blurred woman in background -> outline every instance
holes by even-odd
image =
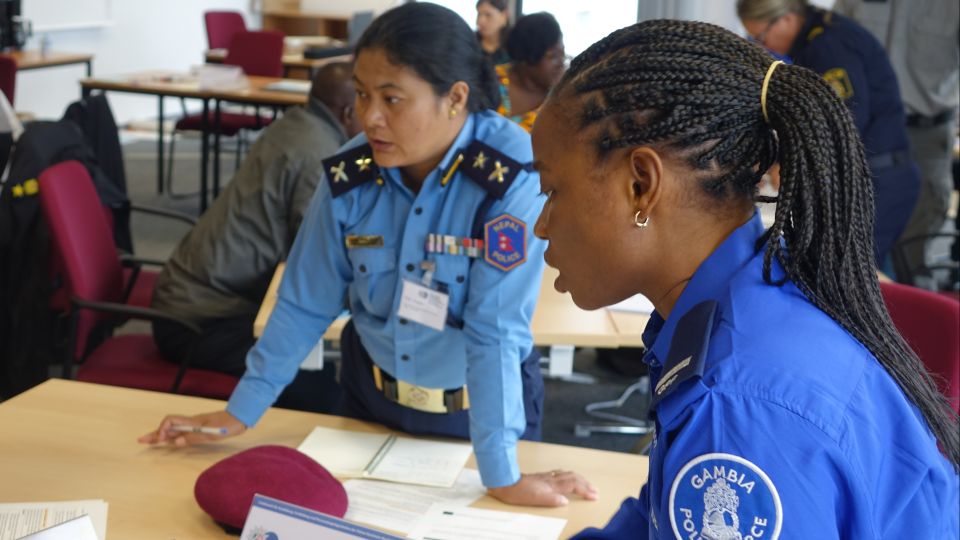
[[[495,66],[499,80],[501,101],[498,112],[514,121],[529,132],[532,128],[538,111],[551,89],[562,78],[565,68],[565,53],[560,26],[551,14],[543,12],[523,16],[517,22],[507,41],[507,50],[512,60],[512,64]]]
[[[477,13],[477,37],[484,52],[494,65],[509,63],[510,58],[505,49],[506,40],[510,31],[509,22],[508,4],[507,0],[479,0],[476,5]]]

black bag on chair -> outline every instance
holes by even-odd
[[[133,252],[129,222],[130,205],[124,185],[119,185],[104,173],[81,127],[71,120],[35,122],[28,124],[12,152],[9,176],[0,193],[0,399],[8,398],[46,380],[50,364],[59,361],[56,325],[57,318],[50,305],[50,296],[56,286],[50,274],[48,235],[39,207],[37,178],[44,169],[61,161],[78,160],[88,169],[103,204],[111,210],[114,226],[113,234],[118,248]]]
[[[64,119],[59,121],[39,121],[28,124],[17,142],[12,155],[8,182],[20,182],[33,178],[38,178],[40,173],[49,166],[68,160],[79,160],[88,170],[103,204],[110,209],[113,219],[113,232],[117,247],[129,253],[133,252],[131,236],[129,225],[130,203],[126,193],[125,178],[120,182],[108,176],[104,171],[81,126],[71,120]]]

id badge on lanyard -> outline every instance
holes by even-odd
[[[397,312],[398,316],[434,329],[442,332],[446,322],[449,303],[449,294],[436,290],[431,287],[434,272],[436,268],[436,263],[432,261],[423,261],[420,266],[425,270],[422,280],[418,283],[405,279],[403,281],[400,304]]]

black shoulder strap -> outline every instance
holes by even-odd
[[[332,156],[322,161],[325,175],[330,185],[332,196],[337,197],[359,186],[379,178],[380,172],[379,167],[374,163],[372,150],[368,143]]]
[[[681,317],[676,326],[667,357],[663,364],[661,375],[654,389],[650,409],[653,410],[658,403],[685,381],[695,377],[702,377],[713,327],[715,313],[718,305],[716,301],[710,300],[696,305]]]
[[[460,166],[460,170],[484,189],[490,195],[497,199],[502,198],[518,175],[520,171],[524,169],[524,165],[481,141],[473,141],[464,151],[464,160]]]

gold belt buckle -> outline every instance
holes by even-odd
[[[448,412],[444,400],[444,390],[440,389],[427,388],[414,385],[401,380],[397,380],[397,402],[402,405],[420,411],[432,413],[444,413]]]
[[[397,396],[393,401],[407,407],[424,412],[443,414],[449,412],[445,400],[445,390],[418,386],[399,380],[395,381]],[[377,389],[383,392],[383,376],[379,367],[374,364],[373,369],[374,381]],[[470,407],[466,389],[464,387],[462,411]]]

